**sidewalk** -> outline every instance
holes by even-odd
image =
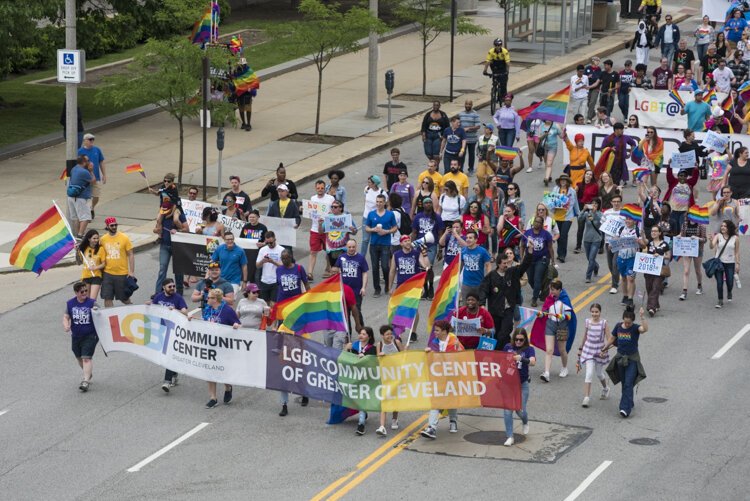
[[[323,74],[321,133],[349,137],[349,141],[337,146],[283,141],[279,139],[298,132],[313,133],[315,115],[317,72],[314,65],[264,81],[254,103],[253,131],[227,128],[222,171],[222,192],[226,191],[229,174],[240,175],[244,189],[256,201],[265,182],[272,177],[280,161],[287,167],[288,177],[296,182],[306,181],[376,151],[418,135],[423,113],[431,107],[428,102],[394,99],[392,133],[386,131],[386,108],[380,107],[380,119],[364,119],[367,96],[367,52],[363,51],[334,58]],[[153,220],[157,207],[156,197],[138,192],[145,187],[142,176],[124,174],[124,166],[137,162],[142,163],[151,184],[158,182],[166,172],[177,172],[179,125],[164,112],[98,134],[96,143],[105,153],[108,176],[92,227],[101,229],[105,216],[116,216],[127,233],[142,247],[154,241]],[[64,187],[58,176],[64,165],[65,145],[59,145],[0,162],[4,178],[0,193],[0,272],[15,270],[7,264],[9,253],[21,229],[39,215],[52,199],[65,201]],[[476,108],[489,105],[489,79],[481,75],[481,65],[493,38],[502,32],[502,15],[495,2],[487,0],[479,3],[480,9],[474,20],[491,31],[489,35],[456,37],[455,45],[454,80],[454,103],[445,103],[442,109],[450,115],[462,109],[464,99],[473,99]],[[566,56],[549,58],[545,64],[513,64],[508,89],[517,94],[540,81],[568,73],[595,54],[602,56],[620,50],[632,36],[635,20],[622,20],[619,29]],[[421,42],[415,32],[380,44],[378,72],[379,103],[385,103],[387,97],[382,87],[382,76],[387,69],[395,70],[396,94],[421,94]],[[450,35],[444,33],[428,47],[428,95],[448,96]],[[185,125],[185,157],[183,183],[201,186],[202,182],[202,136],[197,120]],[[208,130],[208,173],[209,199],[215,199],[217,178],[215,130]],[[698,13],[695,8],[676,6],[670,9],[677,23]],[[78,276],[78,268],[70,268],[68,283]]]

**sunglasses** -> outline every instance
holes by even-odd
[[[514,338],[515,342],[523,342],[526,340],[523,338]]]
[[[210,269],[217,268],[221,267],[216,263],[212,263],[208,265],[209,270]]]
[[[108,227],[113,228],[117,228],[118,226],[118,224],[111,224],[109,225],[108,226]]]

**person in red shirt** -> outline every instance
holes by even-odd
[[[599,185],[592,170],[587,170],[584,174],[583,181],[577,185],[577,195],[579,206],[579,210],[582,210],[584,206],[591,203],[599,194]],[[576,244],[574,251],[577,255],[581,250],[583,235],[585,225],[579,224],[577,229]]]
[[[477,293],[473,292],[468,292],[466,299],[466,305],[459,308],[458,312],[455,316],[460,320],[467,320],[480,319],[480,326],[477,332],[484,336],[494,338],[495,330],[494,320],[487,309],[479,304],[479,298]],[[479,342],[479,336],[464,336],[458,335],[459,340],[467,350],[476,348]]]

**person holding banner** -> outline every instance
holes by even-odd
[[[695,167],[697,168],[702,159],[708,156],[708,151],[701,145],[695,141],[695,132],[689,128],[684,130],[683,134],[684,140],[680,145],[678,149],[679,153],[686,153],[690,151],[694,151],[695,159],[696,160]],[[684,171],[690,176],[693,172],[694,168],[685,168]]]
[[[207,303],[202,312],[202,319],[207,322],[216,323],[231,326],[237,330],[241,325],[240,321],[232,307],[225,301],[223,292],[219,289],[211,289],[208,294],[208,298]],[[206,409],[213,409],[218,405],[217,396],[217,382],[207,382],[210,399],[206,405]],[[223,398],[224,404],[229,404],[232,399],[232,385],[224,384],[225,390]]]
[[[651,255],[663,257],[663,262],[661,275],[652,275],[644,272],[644,276],[647,296],[647,307],[649,316],[653,317],[660,308],[660,304],[659,299],[662,292],[663,280],[670,275],[669,267],[668,263],[671,258],[671,253],[669,245],[664,240],[664,234],[662,229],[658,225],[652,227],[650,233],[651,238],[647,241],[641,240],[641,246],[646,253]]]
[[[62,321],[65,332],[71,332],[71,342],[72,350],[83,373],[83,378],[79,386],[82,393],[88,391],[92,375],[92,360],[98,340],[97,332],[92,319],[92,308],[97,306],[95,300],[89,296],[88,286],[84,283],[79,281],[74,284],[73,289],[75,293],[75,297],[67,301]]]
[[[239,301],[237,305],[236,310],[243,328],[256,329],[262,328],[263,318],[269,314],[270,310],[267,303],[259,297],[260,289],[255,283],[248,283],[243,294],[244,298]]]
[[[519,327],[513,334],[513,343],[508,343],[504,346],[503,351],[514,353],[513,360],[517,365],[518,373],[521,383],[522,407],[521,411],[515,411],[522,422],[522,434],[526,436],[529,432],[529,424],[527,409],[530,382],[529,371],[529,367],[536,365],[535,349],[530,345],[528,335],[525,329]],[[504,419],[506,439],[503,445],[509,447],[514,445],[513,427],[513,411],[508,410],[504,410]]]
[[[104,248],[100,245],[99,234],[96,230],[90,229],[84,236],[79,245],[78,252],[83,261],[83,268],[81,277],[81,281],[88,285],[89,293],[89,297],[95,300],[97,299],[102,282],[102,271],[105,266],[106,254]]]
[[[683,263],[683,288],[679,300],[684,301],[687,297],[688,284],[691,265],[694,265],[697,282],[696,294],[700,296],[703,292],[702,283],[702,267],[703,247],[707,240],[706,231],[706,225],[693,222],[689,218],[685,218],[679,236],[682,238],[694,239],[698,241],[698,256],[681,256]]]
[[[641,324],[634,323],[636,313],[631,309],[626,309],[622,317],[622,322],[616,324],[601,351],[600,357],[604,358],[608,350],[613,346],[617,346],[617,353],[608,366],[606,371],[614,385],[622,383],[622,394],[619,405],[619,413],[624,418],[629,417],[634,406],[633,395],[634,387],[647,376],[641,362],[638,347],[640,336],[648,331],[648,324],[644,316],[644,311],[641,307],[639,313]]]
[[[703,91],[699,89],[694,91],[694,100],[687,103],[685,105],[680,111],[680,115],[687,115],[688,125],[688,129],[695,131],[696,130],[703,130],[705,122],[711,117],[711,108],[709,104],[703,101]]]
[[[657,179],[664,160],[664,140],[658,136],[657,128],[651,126],[646,126],[646,135],[639,145],[643,153],[643,157],[641,166],[650,170],[651,184],[653,185],[657,184]],[[623,165],[622,182],[626,184],[628,180],[628,171],[627,166]],[[671,174],[668,170],[668,176]]]
[[[177,310],[182,314],[187,315],[188,311],[187,305],[181,293],[177,293],[175,280],[171,278],[165,278],[162,283],[162,291],[154,295],[151,300],[147,301],[146,304],[153,304],[165,307],[171,310]],[[178,374],[172,370],[166,369],[165,371],[163,383],[161,387],[165,393],[169,393],[171,388],[177,385]]]
[[[438,352],[442,353],[451,352],[459,352],[464,351],[464,347],[453,333],[450,332],[451,327],[449,322],[445,320],[439,320],[434,322],[433,329],[435,336],[429,343],[424,352]],[[437,428],[440,418],[441,410],[437,409],[430,410],[428,425],[421,433],[423,437],[435,440],[437,436]],[[458,433],[457,409],[447,409],[449,420],[449,433]]]

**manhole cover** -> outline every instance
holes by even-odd
[[[403,108],[406,106],[397,104],[392,104],[391,107],[392,108],[396,109],[397,108]],[[388,108],[388,104],[379,104],[378,107],[381,108]]]
[[[668,399],[659,397],[645,397],[644,396],[643,401],[649,403],[662,403],[667,402]]]
[[[506,432],[494,431],[479,431],[477,432],[470,433],[464,436],[464,440],[479,445],[490,445],[495,446],[504,444],[507,438]],[[516,434],[514,433],[515,444],[522,444],[526,439],[525,435]]]
[[[659,445],[660,441],[655,439],[649,438],[637,438],[629,441],[629,443],[636,445],[643,445],[648,446]]]

